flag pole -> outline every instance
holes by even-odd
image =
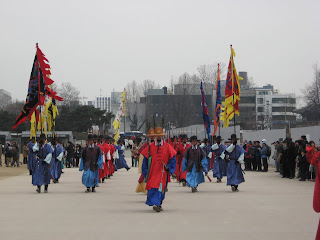
[[[234,115],[234,134],[236,134],[236,117],[234,103],[235,105],[234,100],[234,92],[233,94],[233,101]]]
[[[235,114],[236,116],[235,112],[235,108],[234,104],[235,106],[234,91],[234,76],[235,78],[234,73],[234,62],[233,57],[232,44],[230,45],[232,62],[231,65],[231,75],[232,85],[233,101],[233,107],[234,123],[234,134],[236,134],[236,125],[235,125],[236,123],[235,118],[236,118]]]

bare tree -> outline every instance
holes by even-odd
[[[211,84],[209,83],[216,85],[216,83],[218,72],[218,63],[214,63],[214,64],[201,65],[197,68],[200,79],[205,83],[203,84]],[[223,63],[219,63],[220,65],[220,78],[221,80],[225,79],[226,75],[226,64],[222,62]]]
[[[320,70],[318,65],[317,63],[313,65],[314,72],[314,76],[313,81],[309,86],[308,84],[304,90],[302,90],[307,106],[320,106]]]
[[[130,82],[126,85],[127,98],[127,102],[132,103],[141,101],[140,100],[141,94],[141,90],[139,84],[138,85],[137,81],[134,80]]]
[[[59,96],[61,96],[64,100],[62,103],[63,105],[68,106],[72,105],[79,101],[80,97],[80,91],[69,82],[63,82],[60,87],[54,86],[58,89],[54,89],[54,91],[57,91]]]
[[[130,120],[133,130],[140,130],[140,129],[143,125],[145,123],[145,119],[139,119],[139,114],[141,110],[140,101],[140,97],[144,96],[145,95],[147,91],[149,86],[150,86],[154,87],[155,83],[151,80],[146,80],[144,81],[140,84],[137,83],[137,81],[133,80],[126,85],[127,99],[126,115],[128,120]]]
[[[160,87],[160,85],[154,82],[156,81],[153,80],[148,79],[144,80],[140,85],[141,93],[142,96],[146,96],[149,89],[159,89]]]
[[[250,89],[255,88],[257,86],[255,82],[253,77],[251,76],[252,77],[248,77],[247,84],[247,88]]]

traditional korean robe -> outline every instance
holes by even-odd
[[[220,145],[216,143],[212,147],[213,153],[214,151],[215,156],[213,164],[213,177],[217,177],[216,178],[221,180],[224,177],[222,176],[227,176],[227,165],[225,161],[225,153],[224,153],[226,148],[224,144],[220,144]]]
[[[175,159],[176,152],[170,145],[162,140],[161,143],[153,142],[146,148],[141,153],[144,157],[142,167],[142,172],[146,180],[146,190],[148,190],[147,199],[146,204],[150,206],[156,205],[160,207],[165,197],[165,189],[166,189],[170,174],[174,173],[176,165],[176,157]],[[167,166],[168,171],[164,170]]]
[[[178,148],[177,146],[178,151],[177,156],[177,164],[178,172],[176,169],[175,173],[178,181],[185,180],[186,180],[187,172],[182,169],[183,164],[184,154],[186,151],[191,145],[187,143],[186,144],[182,143],[179,143]]]
[[[313,204],[313,208],[315,212],[320,213],[320,169],[318,166],[317,172],[315,185],[314,190]],[[315,239],[317,240],[320,239],[320,219],[319,222],[316,237]]]
[[[58,145],[52,147],[53,149],[52,159],[51,164],[51,174],[53,179],[59,179],[61,175],[62,166],[61,162],[64,155],[64,151],[63,147],[59,144],[56,144]]]
[[[105,166],[107,164],[106,161],[106,156],[105,152],[106,150],[106,146],[104,146],[108,144],[102,143],[102,144],[100,143],[98,144],[97,144],[101,149],[102,154],[103,154],[102,158],[103,162],[103,168],[99,169],[99,179],[103,179],[106,175]]]
[[[242,146],[238,145],[235,145],[231,144],[228,148],[227,146],[225,153],[230,156],[229,157],[229,161],[227,169],[227,185],[238,185],[245,181],[244,177],[242,172],[241,165],[244,161],[244,157],[245,151]]]
[[[129,168],[126,161],[124,157],[124,153],[125,147],[124,145],[118,145],[117,147],[118,153],[118,157],[116,161],[116,169],[118,170],[122,168],[124,168],[129,169]]]
[[[32,170],[36,160],[36,154],[33,150],[33,148],[35,144],[30,141],[28,144],[28,157],[27,166],[28,170]]]
[[[33,146],[33,150],[36,154],[36,157],[32,171],[32,184],[36,186],[48,185],[50,182],[51,177],[50,164],[51,163],[53,150],[51,145],[46,143],[40,145],[36,144]]]
[[[197,186],[205,181],[204,177],[203,172],[207,173],[208,171],[208,162],[206,157],[206,153],[203,150],[203,149],[198,146],[191,146],[185,151],[182,166],[182,171],[186,171],[186,178],[187,186],[190,187],[194,187],[196,188]]]
[[[97,171],[103,167],[102,151],[100,147],[96,145],[92,144],[94,145],[86,146],[82,151],[82,156],[79,171],[83,171],[84,170],[82,178],[82,182],[87,188],[90,187],[94,187],[99,185],[99,171]]]

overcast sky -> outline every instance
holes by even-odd
[[[218,61],[228,63],[231,43],[236,53],[235,63],[238,71],[247,71],[254,79],[257,85],[270,83],[282,92],[294,92],[300,95],[300,91],[313,77],[312,64],[320,61],[320,0],[268,0],[264,1],[256,0],[249,1],[239,0],[218,1],[214,0],[128,0],[124,1],[88,0],[35,1],[31,0],[0,0],[0,27],[1,31],[0,58],[0,87],[12,93],[13,98],[22,100],[26,97],[29,78],[35,52],[35,45],[38,41],[40,47],[50,61],[53,80],[59,84],[63,82],[72,82],[88,100],[100,95],[100,88],[107,97],[112,90],[121,91],[127,83],[133,80],[141,81],[145,79],[153,79],[162,86],[168,85],[172,75],[176,77],[186,72],[195,74],[199,65],[213,63]]]

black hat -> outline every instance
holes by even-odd
[[[92,140],[93,139],[93,135],[91,134],[88,135],[88,140]]]
[[[182,134],[180,138],[183,140],[183,139],[187,139],[187,137],[188,139],[187,134]]]
[[[220,137],[222,136],[217,136],[215,139],[215,140],[220,141],[225,140]]]
[[[190,142],[194,141],[194,140],[198,141],[197,136],[191,136],[190,138]]]
[[[108,140],[112,140],[114,139],[110,136],[108,136],[107,135],[106,140],[110,141]]]
[[[209,139],[205,138],[203,140],[204,143],[208,143],[209,141]]]
[[[41,133],[43,134],[40,134],[40,138],[39,136],[40,140],[43,140],[47,138],[45,134]]]
[[[99,135],[99,139],[103,139],[104,138],[103,135]]]
[[[94,134],[93,137],[94,140],[98,139],[98,136]]]
[[[238,140],[240,138],[237,138],[236,134],[232,134],[231,136],[232,137],[227,140],[233,140],[234,139]]]
[[[108,135],[105,135],[104,138],[106,140],[108,140]]]

